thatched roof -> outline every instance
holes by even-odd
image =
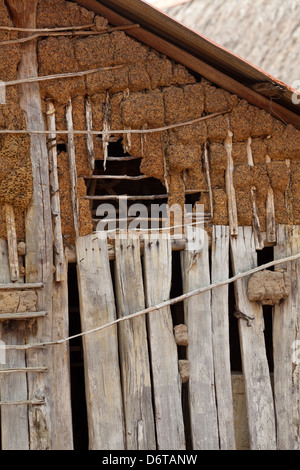
[[[201,0],[192,0],[186,3],[163,9],[167,14],[203,35],[214,41],[284,82],[290,85],[296,80],[300,80],[300,0]]]

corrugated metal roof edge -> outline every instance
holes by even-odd
[[[219,71],[220,78],[227,76],[224,87],[228,89],[233,87],[236,80],[237,88],[236,93],[265,110],[267,106],[269,112],[294,125],[300,129],[300,104],[293,103],[292,97],[295,90],[290,86],[286,84],[228,50],[180,23],[158,9],[142,0],[72,0],[99,14],[106,16],[111,24],[115,25],[137,23],[142,27],[138,29],[129,31],[128,34],[158,49],[189,68],[200,74],[199,67],[207,70],[208,76],[213,71]],[[261,82],[272,83],[282,88],[282,95],[276,100],[271,100],[253,91],[252,85]],[[280,108],[284,108],[288,111],[282,115]],[[223,83],[217,83],[220,87]]]

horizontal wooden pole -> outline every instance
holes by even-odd
[[[130,156],[118,157],[108,156],[107,159],[107,161],[116,162],[124,161],[128,161],[140,159],[143,157],[139,156]]]
[[[10,406],[27,405],[44,405],[45,403],[45,401],[44,400],[36,401],[27,400],[23,401],[18,401],[4,402],[0,402],[0,406]]]
[[[91,180],[127,180],[136,181],[146,179],[152,178],[146,175],[130,176],[126,175],[80,175],[80,177]]]
[[[0,290],[20,290],[39,289],[44,287],[43,283],[23,283],[25,284],[19,283],[9,283],[5,284],[0,284]]]
[[[70,26],[54,28],[24,28],[5,26],[0,26],[0,30],[5,31],[29,32],[42,32],[47,33],[51,32],[64,31],[74,30],[74,31],[78,30],[82,30],[86,28],[93,27],[95,26],[95,23],[91,23],[87,24],[78,26]]]
[[[17,373],[26,373],[30,372],[35,373],[43,373],[47,371],[48,370],[47,367],[23,367],[25,368],[7,369],[0,369],[0,374]]]
[[[0,323],[1,321],[20,320],[30,320],[30,319],[42,317],[47,315],[47,311],[40,311],[38,312],[11,313],[0,313]]]

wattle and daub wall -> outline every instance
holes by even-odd
[[[93,108],[93,128],[99,131],[103,129],[104,107],[108,91],[110,104],[110,128],[114,130],[154,128],[187,121],[217,112],[227,111],[227,113],[195,124],[161,132],[150,133],[145,136],[131,135],[130,155],[142,156],[140,169],[143,174],[157,178],[164,184],[167,177],[170,197],[169,203],[185,203],[185,189],[208,189],[202,162],[204,144],[207,143],[214,208],[213,224],[228,224],[228,219],[225,174],[227,159],[224,143],[229,127],[233,134],[232,154],[234,165],[233,180],[236,194],[239,225],[252,225],[251,186],[257,186],[256,199],[261,228],[265,229],[266,200],[269,186],[274,190],[276,222],[300,224],[300,131],[276,119],[266,112],[190,73],[187,69],[130,37],[125,31],[104,32],[109,26],[107,20],[65,0],[42,0],[38,7],[37,28],[49,28],[95,24],[90,29],[104,34],[88,36],[41,37],[37,43],[39,76],[80,71],[101,67],[123,65],[121,68],[102,71],[82,77],[41,82],[40,87],[46,123],[46,99],[51,98],[55,105],[57,130],[66,130],[65,107],[71,96],[73,105],[74,130],[85,130],[85,98],[89,95]],[[24,218],[32,193],[29,135],[0,135],[0,204],[11,203],[16,212],[18,239],[24,239]],[[63,235],[74,238],[67,152],[59,151],[58,162]],[[5,129],[26,129],[25,116],[20,108],[18,87],[9,85],[6,94],[6,105],[0,105],[0,128]],[[22,51],[22,45],[0,46],[0,80],[7,81],[15,80]],[[91,174],[85,136],[75,136],[79,196],[86,195],[86,187],[82,175]],[[84,235],[93,231],[88,201],[80,199],[80,234]],[[4,1],[0,0],[0,25],[12,26]],[[99,138],[94,137],[95,159],[103,160],[103,147]],[[0,31],[0,41],[16,39],[18,33]],[[210,211],[208,192],[202,192],[199,203],[204,203],[206,211]],[[247,144],[250,136],[254,166],[248,165]],[[6,235],[4,217],[0,208],[0,238]],[[60,144],[66,143],[67,137],[61,134],[57,139]]]

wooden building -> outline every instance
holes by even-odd
[[[300,115],[294,90],[140,0],[30,0],[0,0],[0,245],[0,405],[1,449],[43,450],[50,449],[157,450],[212,449],[299,449],[299,295],[298,291],[300,210]],[[204,206],[203,226],[193,225],[196,240],[190,249],[185,234],[180,238],[174,236],[174,226],[169,234],[151,214],[152,205],[163,203],[181,208],[189,204],[193,223],[197,204]],[[141,230],[127,231],[125,238],[108,232],[98,232],[104,203],[114,208],[118,224],[122,224],[122,203],[129,205],[127,222],[134,218],[137,203],[143,203],[148,221],[158,223],[155,238]]]

